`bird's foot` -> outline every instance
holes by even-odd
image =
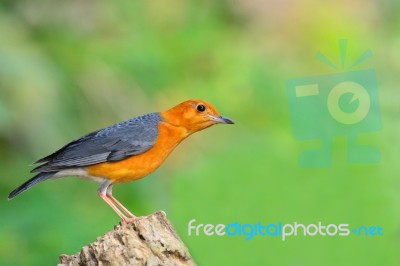
[[[123,228],[124,226],[124,228],[129,224],[134,223],[134,222],[137,218],[136,216],[133,216],[129,217],[123,217],[123,218],[120,223]]]

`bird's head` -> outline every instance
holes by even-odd
[[[173,125],[183,127],[187,130],[189,134],[196,132],[209,127],[216,124],[235,124],[231,119],[221,116],[214,106],[207,102],[202,100],[189,100],[184,102],[183,102],[172,108],[162,113],[162,115],[166,121]]]

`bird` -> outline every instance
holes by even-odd
[[[183,102],[165,111],[150,113],[135,117],[87,134],[70,142],[49,155],[42,158],[32,164],[41,164],[30,171],[36,175],[12,191],[8,196],[8,201],[35,185],[46,180],[57,179],[62,177],[73,176],[99,182],[98,194],[116,213],[125,224],[135,221],[136,216],[111,195],[113,185],[137,180],[146,177],[158,168],[165,160],[178,144],[192,134],[217,124],[235,124],[232,120],[221,115],[214,106],[204,100],[192,99]]]

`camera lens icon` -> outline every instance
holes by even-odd
[[[349,125],[356,124],[360,122],[368,115],[371,106],[371,102],[369,94],[365,88],[358,83],[350,81],[344,81],[334,86],[330,92],[327,99],[327,105],[329,113],[333,119],[342,124]]]

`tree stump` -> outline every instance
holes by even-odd
[[[115,226],[114,230],[107,233],[102,237],[100,237],[94,242],[82,248],[80,252],[74,255],[60,255],[60,266],[76,266],[87,265],[91,266],[100,265],[145,265],[149,266],[156,265],[173,265],[180,266],[195,265],[189,252],[166,217],[165,213],[161,212],[156,213],[143,217],[138,217],[133,223]]]

